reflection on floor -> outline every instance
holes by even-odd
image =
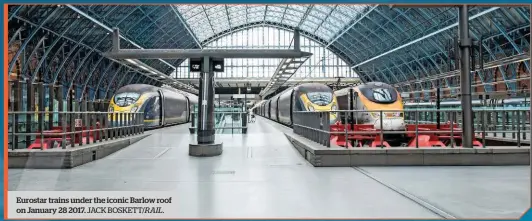
[[[209,158],[188,157],[188,142],[195,137],[188,132],[189,124],[151,131],[151,136],[104,159],[69,170],[31,170],[9,169],[9,190],[106,191],[174,191],[180,195],[178,210],[183,218],[303,218],[308,217],[331,218],[439,218],[436,214],[373,180],[352,168],[313,168],[299,155],[285,138],[281,130],[290,129],[258,116],[257,121],[250,124],[248,134],[217,134],[217,139],[224,142],[224,152],[222,156]],[[424,200],[457,217],[464,218],[482,217],[489,218],[499,217],[516,218],[529,206],[529,167],[511,167],[403,167],[363,168],[373,175]]]

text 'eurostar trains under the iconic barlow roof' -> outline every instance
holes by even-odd
[[[257,105],[253,111],[257,114],[286,125],[291,126],[293,122],[293,111],[329,111],[337,109],[337,102],[332,89],[325,85],[316,83],[305,83],[286,90],[279,94]],[[331,112],[330,115],[331,123],[335,123],[337,118],[336,113]]]
[[[176,90],[177,89],[162,88],[144,84],[131,84],[118,89],[112,98],[109,105],[109,112],[144,112],[144,124],[146,128],[152,128],[191,122],[191,114],[194,109],[194,107],[198,102],[197,96]]]
[[[362,112],[353,112],[353,120],[349,113],[347,117],[349,123],[360,124],[372,124],[374,128],[380,130],[381,128],[381,110],[383,115],[382,120],[382,130],[405,130],[405,125],[403,109],[403,101],[398,91],[390,85],[379,82],[372,82],[342,89],[334,92],[337,98],[340,110],[361,110]],[[340,120],[344,121],[344,116],[339,116]],[[352,102],[349,102],[349,97],[352,97]]]

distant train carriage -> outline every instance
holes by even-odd
[[[291,126],[293,122],[293,111],[329,111],[337,109],[337,102],[332,90],[326,85],[315,83],[306,83],[286,90],[279,94],[261,103],[254,109],[255,113],[280,123]],[[331,123],[335,123],[337,119],[337,113],[330,113],[330,119]]]
[[[190,122],[193,109],[197,102],[197,97],[193,95],[182,93],[176,90],[172,90],[167,88],[161,88],[150,85],[142,84],[135,84],[125,86],[117,90],[115,94],[112,98],[109,105],[109,112],[144,112],[144,125],[149,128],[185,123]]]

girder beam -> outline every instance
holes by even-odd
[[[454,28],[458,26],[458,22],[438,30],[414,40],[402,45],[387,51],[379,55],[373,57],[357,64],[351,67],[354,68],[360,66],[392,53],[399,50],[407,47],[423,40],[431,37],[448,30],[452,28]],[[490,13],[499,9],[499,7],[493,7],[491,8],[486,10],[469,17],[469,21],[473,20],[480,17]]]
[[[79,14],[86,18],[95,23],[101,27],[111,32],[113,31],[111,28],[94,18],[90,16],[81,10],[77,8],[72,5],[67,4],[67,6]],[[131,40],[130,40],[123,36],[119,35],[119,39],[120,38],[125,40],[134,46],[138,48],[143,49],[141,46]],[[159,59],[161,62],[171,67],[171,68],[175,68],[174,66],[165,61],[161,59]]]
[[[498,68],[502,66],[514,63],[516,63],[528,60],[530,57],[526,54],[522,54],[520,55],[514,56],[490,62],[484,64],[484,70],[487,69]],[[456,76],[460,73],[460,70],[455,70],[453,71],[447,72],[437,75],[433,75],[429,77],[425,77],[420,79],[415,80],[411,80],[404,82],[398,83],[394,85],[396,87],[407,86],[412,84],[419,83],[426,81],[441,79]],[[477,65],[475,71],[481,71],[480,67],[481,66]]]
[[[247,83],[251,83],[253,87],[260,85],[262,86],[268,84],[272,78],[261,77],[259,78],[216,78],[216,82],[223,85],[244,85]],[[312,83],[333,84],[337,82],[338,78],[304,78],[298,77],[296,78],[291,78],[287,80],[284,86],[294,85],[299,83],[304,80],[306,82]],[[185,83],[195,84],[199,84],[199,78],[179,78],[178,80]],[[362,81],[358,78],[343,78],[341,83],[352,84],[360,83]]]
[[[274,92],[285,84],[297,71],[304,63],[310,56],[306,57],[298,58],[288,58],[282,59],[271,78],[266,87],[260,92],[260,96],[264,97]]]
[[[355,20],[353,21],[351,25],[344,29],[345,30],[341,32],[327,44],[326,47],[327,48],[330,46],[337,40],[341,37],[348,31],[352,28],[367,16],[380,5],[376,5],[371,8],[365,13]]]
[[[263,49],[259,50],[255,49],[203,49],[205,50],[199,49],[121,49],[120,44],[119,31],[116,27],[113,31],[113,44],[112,51],[110,52],[103,53],[104,56],[116,59],[161,59],[159,58],[169,59],[203,58],[205,56],[213,58],[295,58],[311,56],[313,54],[308,52],[303,52],[299,50],[299,38],[296,42],[293,49],[286,50],[268,49]]]

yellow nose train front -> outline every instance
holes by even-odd
[[[332,99],[331,100],[328,104],[323,105],[323,103],[317,104],[316,102],[312,102],[309,98],[307,94],[303,94],[299,97],[303,102],[307,111],[327,112],[330,112],[329,116],[330,117],[329,121],[331,125],[332,124],[336,123],[337,119],[337,113],[333,112],[329,111],[336,111],[337,109],[337,102],[336,98],[332,93],[331,95]]]

